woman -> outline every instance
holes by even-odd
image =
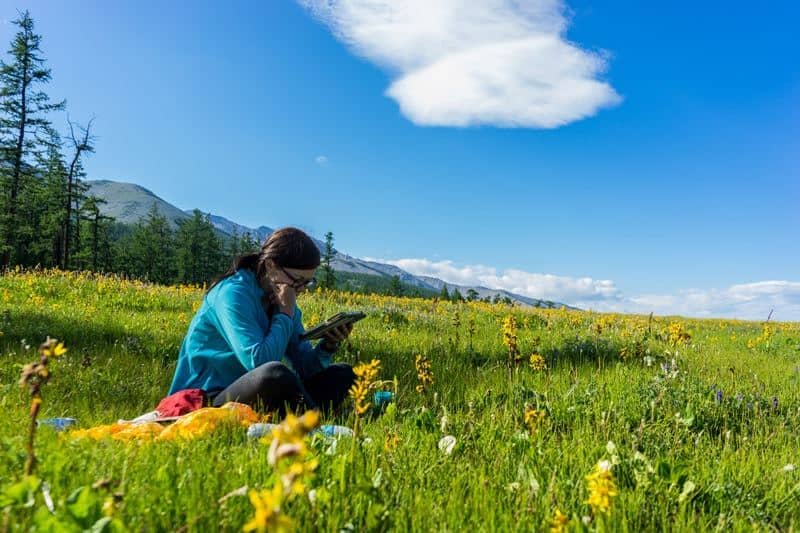
[[[205,392],[213,406],[220,406],[228,401],[236,401],[267,410],[318,408],[325,410],[338,406],[346,396],[355,379],[351,366],[343,363],[330,364],[331,356],[352,330],[352,325],[334,330],[314,348],[309,341],[301,341],[298,336],[303,333],[302,316],[295,297],[315,282],[314,273],[320,262],[319,248],[307,234],[297,228],[283,228],[272,232],[259,252],[237,258],[229,269],[211,286],[191,323],[182,344],[170,393],[191,388],[200,388]]]

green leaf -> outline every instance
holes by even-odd
[[[91,533],[104,533],[112,530],[112,517],[102,517],[93,524],[91,528]]]
[[[366,520],[366,526],[367,530],[375,530],[387,518],[388,514],[384,505],[377,503],[373,503],[368,508]]]
[[[0,507],[4,508],[13,505],[18,505],[28,507],[32,507],[35,502],[35,495],[41,484],[41,480],[34,476],[25,476],[18,482],[6,487],[0,495]]]
[[[68,512],[75,520],[78,524],[87,529],[93,525],[101,517],[101,504],[99,500],[89,487],[84,486],[77,489],[68,497],[66,504],[66,508]]]
[[[74,533],[81,532],[82,528],[70,521],[63,520],[56,515],[51,514],[46,507],[39,507],[34,515],[33,520],[37,531],[45,531],[51,533]]]

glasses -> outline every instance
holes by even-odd
[[[316,284],[317,281],[315,277],[308,279],[298,278],[291,275],[284,267],[279,267],[282,271],[292,282],[291,287],[296,290],[304,287],[307,288],[313,288]]]

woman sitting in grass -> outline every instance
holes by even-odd
[[[315,346],[298,338],[304,332],[300,310],[296,305],[296,296],[315,283],[314,274],[320,263],[319,249],[308,235],[296,228],[285,228],[273,231],[258,253],[238,257],[229,269],[210,287],[190,325],[182,344],[170,393],[192,388],[204,390],[213,406],[220,406],[229,401],[237,401],[266,410],[316,408],[327,410],[340,404],[355,380],[352,366],[342,363],[330,364],[331,356],[352,330],[352,325],[334,330]]]

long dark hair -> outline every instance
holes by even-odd
[[[239,256],[234,259],[230,267],[210,285],[209,290],[223,280],[233,275],[240,270],[245,269],[252,271],[255,275],[257,280],[261,283],[266,277],[270,260],[281,267],[296,269],[314,269],[320,265],[320,253],[319,249],[312,239],[302,230],[292,227],[285,227],[273,231],[264,242],[259,252]],[[270,318],[275,311],[271,292],[265,291],[262,303]]]

